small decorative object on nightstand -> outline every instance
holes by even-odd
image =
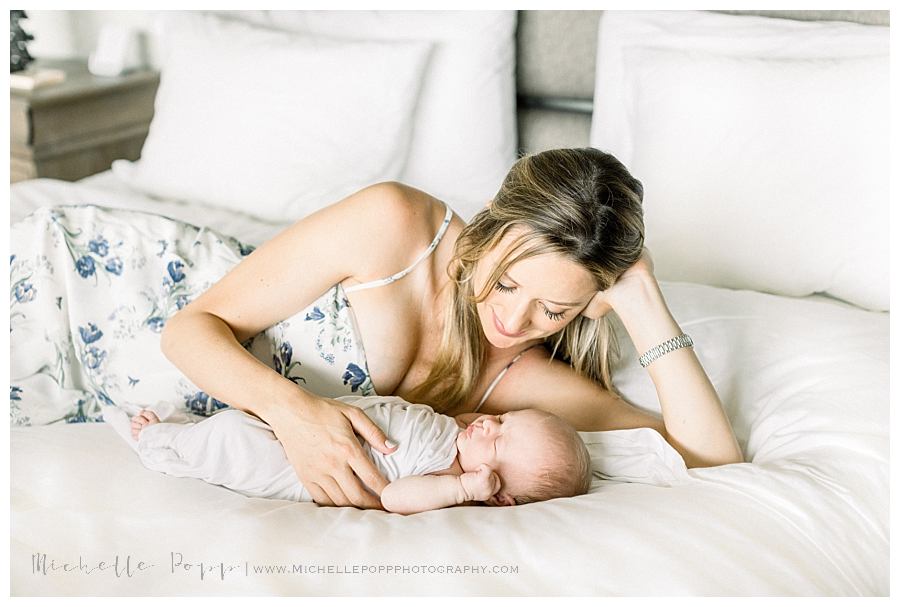
[[[84,60],[38,60],[33,67],[46,71],[60,70],[66,74],[61,82],[42,85],[38,82],[32,90],[10,87],[11,182],[38,177],[76,180],[109,168],[113,160],[121,158],[134,160],[138,158],[152,118],[156,91],[159,83],[159,73],[152,70],[136,71],[120,77],[98,77],[90,74]]]
[[[34,36],[24,30],[20,24],[20,20],[27,20],[27,16],[24,10],[10,10],[10,73],[24,70],[34,59],[27,50],[27,42],[34,39]]]

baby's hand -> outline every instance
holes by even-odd
[[[139,434],[145,425],[151,425],[159,422],[160,421],[158,417],[154,412],[143,408],[139,414],[131,418],[131,430],[133,439],[138,441]]]
[[[459,478],[465,494],[466,501],[485,501],[494,495],[500,490],[501,484],[499,477],[487,464],[481,464],[475,471],[462,474]]]

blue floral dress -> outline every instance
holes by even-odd
[[[131,413],[164,400],[197,414],[208,415],[228,406],[198,388],[161,354],[160,334],[169,318],[228,272],[253,250],[229,236],[153,214],[80,205],[40,209],[11,228],[10,284],[11,424],[16,425],[101,421],[100,403],[120,407]],[[344,288],[338,283],[304,309],[242,344],[259,360],[308,391],[328,397],[375,395],[360,337]],[[376,287],[399,279],[434,250],[453,214],[448,206],[443,226],[430,247],[407,269],[385,279],[355,286],[353,290]]]

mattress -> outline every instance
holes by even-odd
[[[694,340],[697,354],[718,390],[748,462],[706,469],[679,469],[666,449],[648,438],[643,444],[644,477],[598,473],[589,495],[507,508],[464,507],[407,516],[245,497],[198,480],[169,477],[147,470],[107,423],[11,428],[11,595],[733,595],[889,595],[889,314],[865,311],[824,297],[793,298],[684,283],[663,283],[662,288],[674,316]],[[13,185],[13,218],[41,204],[88,203],[151,210],[189,221],[201,222],[258,245],[281,226],[172,201],[157,201],[121,189],[107,174],[74,184],[40,180]],[[612,379],[625,398],[643,409],[659,411],[654,389],[623,333],[622,351]],[[595,457],[616,444],[599,433],[583,433]]]

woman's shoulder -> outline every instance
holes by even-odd
[[[481,412],[493,414],[526,408],[536,408],[556,414],[566,420],[579,430],[608,430],[626,427],[654,426],[654,418],[636,409],[591,379],[578,373],[566,362],[556,359],[551,359],[550,354],[544,347],[537,347],[529,350],[512,366],[485,403]]]
[[[442,220],[447,206],[439,199],[423,191],[400,182],[381,182],[365,188],[367,194],[363,199],[364,212],[371,231],[378,231],[389,236],[404,236],[403,241],[391,240],[397,244],[406,244],[411,247],[415,241],[425,240],[426,244],[430,242]]]
[[[350,245],[354,248],[355,257],[369,261],[364,271],[365,275],[355,275],[356,279],[363,282],[387,276],[411,264],[421,252],[429,247],[441,227],[448,205],[426,192],[400,182],[381,182],[368,187],[359,207],[359,220],[367,237],[356,238]]]
[[[500,383],[494,393],[508,405],[528,400],[530,403],[510,407],[514,409],[526,406],[546,408],[542,405],[555,405],[556,401],[599,397],[610,393],[590,378],[580,374],[566,361],[551,357],[550,351],[544,346],[529,349],[509,370],[506,377]]]
[[[533,407],[554,413],[568,419],[581,416],[574,412],[582,408],[592,408],[591,403],[607,399],[611,395],[598,384],[579,374],[566,362],[552,358],[546,348],[540,346],[528,350],[507,372],[484,404],[483,412],[502,412]]]
[[[409,234],[421,232],[431,237],[435,221],[443,218],[447,205],[439,199],[415,187],[397,181],[390,181],[373,184],[364,189],[367,194],[365,198],[371,218],[383,228],[392,228]]]

